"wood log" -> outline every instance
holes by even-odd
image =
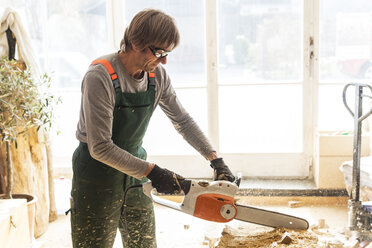
[[[17,148],[13,142],[11,147],[12,151],[12,157],[14,174],[13,175],[14,184],[12,193],[26,193],[35,195],[38,199],[36,203],[35,225],[34,226],[35,233],[34,234],[35,238],[39,237],[45,232],[49,222],[49,198],[48,177],[48,173],[46,151],[44,140],[44,136],[42,131],[37,132],[35,128],[17,137]]]
[[[44,131],[37,131],[36,128],[30,130],[30,134],[29,143],[32,162],[34,166],[35,176],[34,180],[35,192],[34,194],[38,197],[38,201],[36,205],[35,233],[35,237],[38,237],[46,231],[49,221],[49,205],[50,207],[49,198],[48,173],[47,159],[45,142],[44,135]]]

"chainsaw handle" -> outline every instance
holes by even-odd
[[[191,180],[185,179],[181,180],[178,180],[180,184],[180,186],[185,195],[187,195],[189,193],[191,186]],[[142,185],[143,189],[143,191],[148,197],[152,198],[151,195],[152,190],[154,189],[150,180]]]
[[[145,182],[142,186],[144,194],[149,197],[152,201],[161,205],[165,206],[181,211],[182,207],[183,206],[179,203],[163,198],[158,196],[153,193],[153,187],[151,181]]]
[[[142,184],[143,193],[151,199],[152,199],[152,193],[153,187],[151,181],[149,181],[147,182]]]
[[[183,180],[179,180],[179,181],[181,188],[185,195],[187,195],[189,193],[191,186],[191,180],[185,179]]]
[[[153,187],[151,181],[148,181],[142,185],[143,190],[144,194],[154,201],[154,202],[164,206],[166,206],[176,210],[182,211],[184,207],[184,203],[179,203],[160,197],[157,195],[153,193]],[[180,185],[185,194],[185,198],[189,192],[191,188],[191,180],[180,180]]]

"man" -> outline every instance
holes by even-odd
[[[179,34],[173,19],[161,11],[149,9],[138,13],[127,27],[118,53],[110,54],[95,60],[89,68],[82,82],[82,94],[80,118],[77,129],[76,136],[80,143],[73,155],[73,173],[71,223],[72,238],[74,247],[112,247],[118,226],[121,233],[124,247],[156,247],[154,215],[152,201],[144,195],[141,188],[130,187],[150,180],[159,193],[175,194],[181,191],[180,184],[182,177],[145,160],[147,156],[142,142],[150,117],[158,104],[170,119],[179,133],[203,156],[210,161],[215,173],[215,180],[226,180],[233,181],[234,177],[222,159],[217,157],[216,152],[200,129],[179,102],[165,70],[160,64],[166,64],[168,54],[179,44]]]

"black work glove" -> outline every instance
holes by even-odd
[[[158,167],[160,166],[155,165],[154,167],[147,176],[151,181],[152,182],[152,186],[156,189],[158,193],[172,194],[176,194],[181,192],[180,180],[184,180],[185,178],[169,170]]]
[[[210,165],[214,170],[214,180],[226,180],[232,182],[236,179],[235,178],[228,167],[225,163],[222,158],[219,158],[212,160]]]

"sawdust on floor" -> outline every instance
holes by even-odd
[[[241,234],[241,231],[227,227],[223,230],[221,238],[217,247],[220,248],[241,248],[245,247],[254,248],[268,247],[287,248],[300,248],[304,247],[311,248],[318,248],[318,239],[317,235],[313,233],[308,231],[298,230],[291,230],[283,228],[277,228],[267,231],[257,231],[253,230],[248,234]]]
[[[328,206],[305,206],[293,208],[286,206],[259,206],[272,210],[303,217],[308,220],[312,227],[306,232],[297,232],[292,230],[276,229],[261,226],[234,220],[228,223],[216,223],[202,220],[186,214],[155,204],[155,211],[157,228],[157,239],[159,248],[181,248],[190,247],[211,248],[252,247],[279,248],[284,247],[288,248],[301,247],[317,248],[324,247],[347,247],[340,245],[343,241],[342,230],[346,225],[347,219],[347,205],[337,206],[332,205]],[[71,248],[71,245],[69,216],[61,216],[58,220],[50,224],[47,231],[38,241],[45,243],[43,248]],[[281,244],[280,241],[286,231],[293,241],[289,244]],[[119,234],[115,241],[114,248],[122,247],[120,236]],[[321,224],[324,228],[316,227],[320,218],[326,222]],[[241,246],[231,246],[232,242],[241,243]]]

